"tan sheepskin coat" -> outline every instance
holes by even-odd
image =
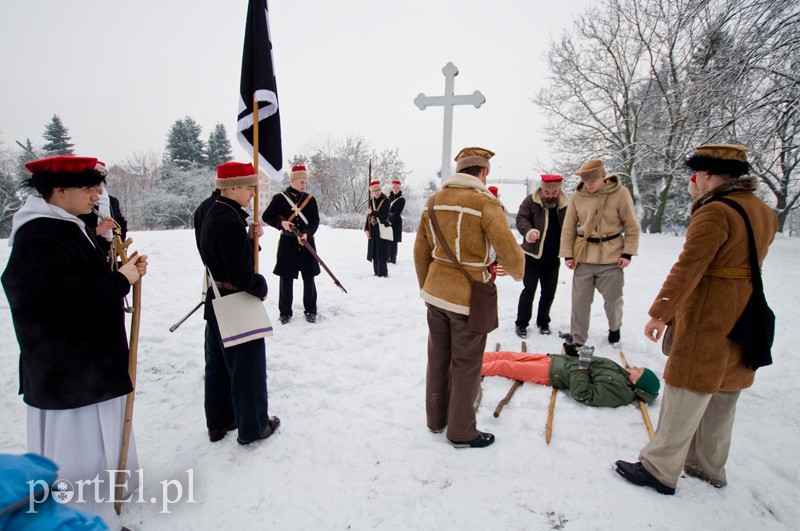
[[[445,182],[442,190],[435,195],[435,210],[437,220],[451,250],[474,279],[486,282],[491,278],[486,268],[491,264],[490,247],[494,248],[498,260],[513,279],[520,280],[524,273],[524,256],[510,228],[500,203],[488,190],[480,179],[467,174],[456,173]],[[417,231],[414,247],[414,261],[422,298],[432,306],[469,316],[470,306],[471,284],[448,258],[445,252],[438,243],[428,215],[427,201]]]
[[[607,198],[602,217],[595,230],[586,236],[600,238],[622,233],[620,237],[601,243],[587,243],[580,263],[597,264],[615,264],[623,253],[632,256],[637,255],[640,230],[631,196],[627,189],[621,185],[618,175],[610,175],[605,178],[604,187],[594,193],[589,193],[583,182],[579,184],[570,199],[562,229],[559,256],[563,258],[573,258],[573,245],[578,234],[584,234],[584,229],[594,218],[603,200]]]
[[[664,375],[667,384],[700,393],[737,390],[752,386],[755,372],[744,366],[740,347],[726,337],[743,311],[753,291],[750,276],[747,232],[742,218],[732,207],[720,202],[708,202],[712,198],[728,191],[725,196],[737,202],[745,209],[752,224],[760,265],[764,259],[777,231],[777,218],[774,211],[752,193],[756,184],[753,178],[731,180],[701,197],[695,203],[684,246],[649,311],[649,316],[674,325],[672,344]]]

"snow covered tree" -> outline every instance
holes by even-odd
[[[370,159],[372,163],[372,178],[387,184],[394,179],[403,179],[407,174],[404,163],[399,157],[398,151],[389,149],[379,153],[371,150],[365,139],[359,136],[350,136],[343,139],[328,138],[307,146],[308,153],[296,155],[289,160],[291,166],[301,164],[307,166],[311,176],[309,186],[317,198],[320,212],[327,215],[361,213],[365,211],[369,195],[368,187]]]
[[[74,155],[73,149],[74,144],[70,143],[71,138],[68,133],[68,129],[64,125],[59,116],[54,114],[50,122],[45,127],[43,137],[46,142],[42,147],[47,156],[60,155]]]
[[[164,168],[174,167],[186,169],[193,165],[206,165],[208,160],[205,153],[205,144],[200,137],[202,130],[201,126],[191,118],[187,116],[183,119],[179,119],[173,124],[168,133],[164,154]]]
[[[207,153],[208,163],[211,168],[215,168],[222,163],[233,160],[231,145],[225,128],[223,124],[217,123],[215,127],[209,136]]]
[[[21,183],[18,169],[20,160],[13,150],[8,148],[0,141],[0,238],[7,238],[10,233],[12,219],[13,215],[19,208],[26,194],[20,187]],[[26,170],[26,177],[31,174]]]

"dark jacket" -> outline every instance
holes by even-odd
[[[128,343],[124,324],[123,298],[131,288],[124,274],[110,271],[103,256],[76,224],[68,221],[40,218],[25,223],[18,229],[2,282],[9,304],[20,349],[20,392],[27,404],[42,409],[71,409],[97,403],[127,394],[133,389],[128,374]]]
[[[550,370],[550,382],[553,387],[559,389],[568,389],[573,398],[590,406],[601,407],[616,407],[628,404],[638,397],[648,403],[654,402],[656,396],[634,386],[629,379],[630,372],[610,359],[594,356],[588,369],[583,371],[579,369],[577,358],[564,355],[550,355],[552,359]]]
[[[199,253],[201,253],[200,247],[201,230],[203,221],[208,211],[220,195],[221,191],[219,189],[215,189],[208,198],[205,199],[196,209],[193,214],[193,223],[196,241],[196,245]]]
[[[316,276],[320,274],[320,267],[318,262],[305,247],[299,244],[295,235],[282,229],[281,222],[288,219],[300,233],[308,235],[307,241],[312,248],[316,250],[314,236],[319,226],[319,213],[316,200],[312,195],[305,192],[300,192],[289,186],[282,192],[274,195],[262,216],[262,220],[269,225],[281,231],[277,252],[276,263],[273,273],[278,276],[297,278],[299,273]],[[292,218],[293,210],[285,195],[300,209],[303,216],[297,215]]]
[[[78,216],[85,224],[90,233],[95,237],[98,247],[105,256],[109,256],[111,246],[111,242],[107,240],[101,235],[97,235],[95,232],[100,220],[96,214],[91,213]],[[121,240],[124,242],[127,236],[127,222],[121,211],[119,201],[116,197],[109,195],[109,205],[110,215],[116,222],[119,227]]]
[[[222,296],[235,291],[244,291],[262,299],[267,295],[268,289],[266,281],[263,276],[254,272],[253,241],[248,237],[246,220],[249,215],[233,200],[220,196],[215,201],[202,221],[201,236],[201,258],[210,271],[216,282],[226,282],[235,286],[237,290],[219,289]],[[207,320],[214,315],[211,301],[214,297],[213,289],[207,289],[204,316]]]
[[[371,261],[378,258],[382,261],[388,260],[389,256],[389,240],[381,240],[378,223],[389,227],[390,200],[385,194],[381,194],[377,199],[370,195],[369,204],[372,210],[371,214],[367,215],[364,230],[369,231],[370,235],[368,242],[368,247],[367,260]]]
[[[393,231],[394,242],[398,243],[402,241],[403,223],[402,213],[404,209],[406,201],[401,192],[395,195],[394,192],[390,192],[388,199],[390,203],[388,219],[389,223],[392,227]]]
[[[548,234],[554,234],[550,230],[548,209],[544,205],[541,189],[537,188],[534,192],[523,200],[518,210],[516,218],[516,228],[523,238],[522,249],[525,254],[537,259],[542,258],[545,244]],[[544,256],[546,258],[558,258],[558,251],[560,240],[560,235],[569,201],[567,195],[561,190],[558,199],[558,234],[554,243],[555,250],[552,256]],[[539,232],[539,239],[534,243],[527,242],[526,236],[532,231]],[[552,247],[548,243],[548,249]]]

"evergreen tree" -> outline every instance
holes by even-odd
[[[43,146],[43,149],[48,156],[59,155],[74,155],[73,148],[74,144],[70,143],[71,138],[68,133],[68,129],[64,125],[58,115],[53,115],[51,121],[46,125],[43,137],[46,142]]]
[[[214,129],[209,136],[207,153],[208,163],[211,168],[215,168],[222,163],[232,160],[232,154],[231,145],[225,128],[223,124],[217,123]]]
[[[171,167],[186,169],[193,165],[206,165],[205,144],[200,137],[202,130],[201,126],[188,116],[183,119],[178,119],[170,129],[165,147],[164,160],[165,172]]]
[[[24,147],[17,157],[18,161],[17,166],[17,178],[21,181],[26,179],[30,176],[30,172],[25,168],[25,164],[31,161],[36,160],[39,158],[34,149],[34,147],[30,139],[26,137],[26,142]]]

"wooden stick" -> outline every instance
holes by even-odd
[[[259,221],[259,184],[260,179],[259,168],[259,133],[258,102],[256,93],[254,91],[253,96],[253,164],[257,178],[254,193],[254,201],[253,212],[254,222]],[[259,274],[259,238],[253,238],[254,254],[254,269],[255,273]]]
[[[554,411],[556,402],[557,394],[557,389],[553,387],[551,394],[550,402],[548,411],[548,415],[546,425],[546,442],[549,446],[551,440],[552,434],[552,428],[554,415]]]
[[[649,415],[646,403],[641,399],[637,397],[638,404],[648,433],[649,439],[652,439],[654,435],[654,431],[652,425]],[[621,350],[619,353],[625,369],[629,370],[630,367],[624,354]]]
[[[126,397],[125,406],[125,412],[118,464],[116,476],[114,506],[115,512],[119,515],[121,511],[123,489],[122,485],[125,479],[125,472],[130,445],[130,441],[135,393],[138,356],[138,346],[141,311],[141,278],[133,284],[133,305],[129,345],[129,360],[128,371],[133,389]],[[124,244],[118,234],[114,236],[114,245],[124,266],[129,260],[125,250],[130,243],[130,238]]]
[[[499,417],[501,411],[509,402],[518,388],[523,385],[523,381],[516,380],[511,387],[505,396],[498,404],[493,414],[495,418]],[[527,345],[525,341],[522,341],[521,346],[521,352],[527,352]],[[498,352],[500,347],[498,342],[497,347]]]

